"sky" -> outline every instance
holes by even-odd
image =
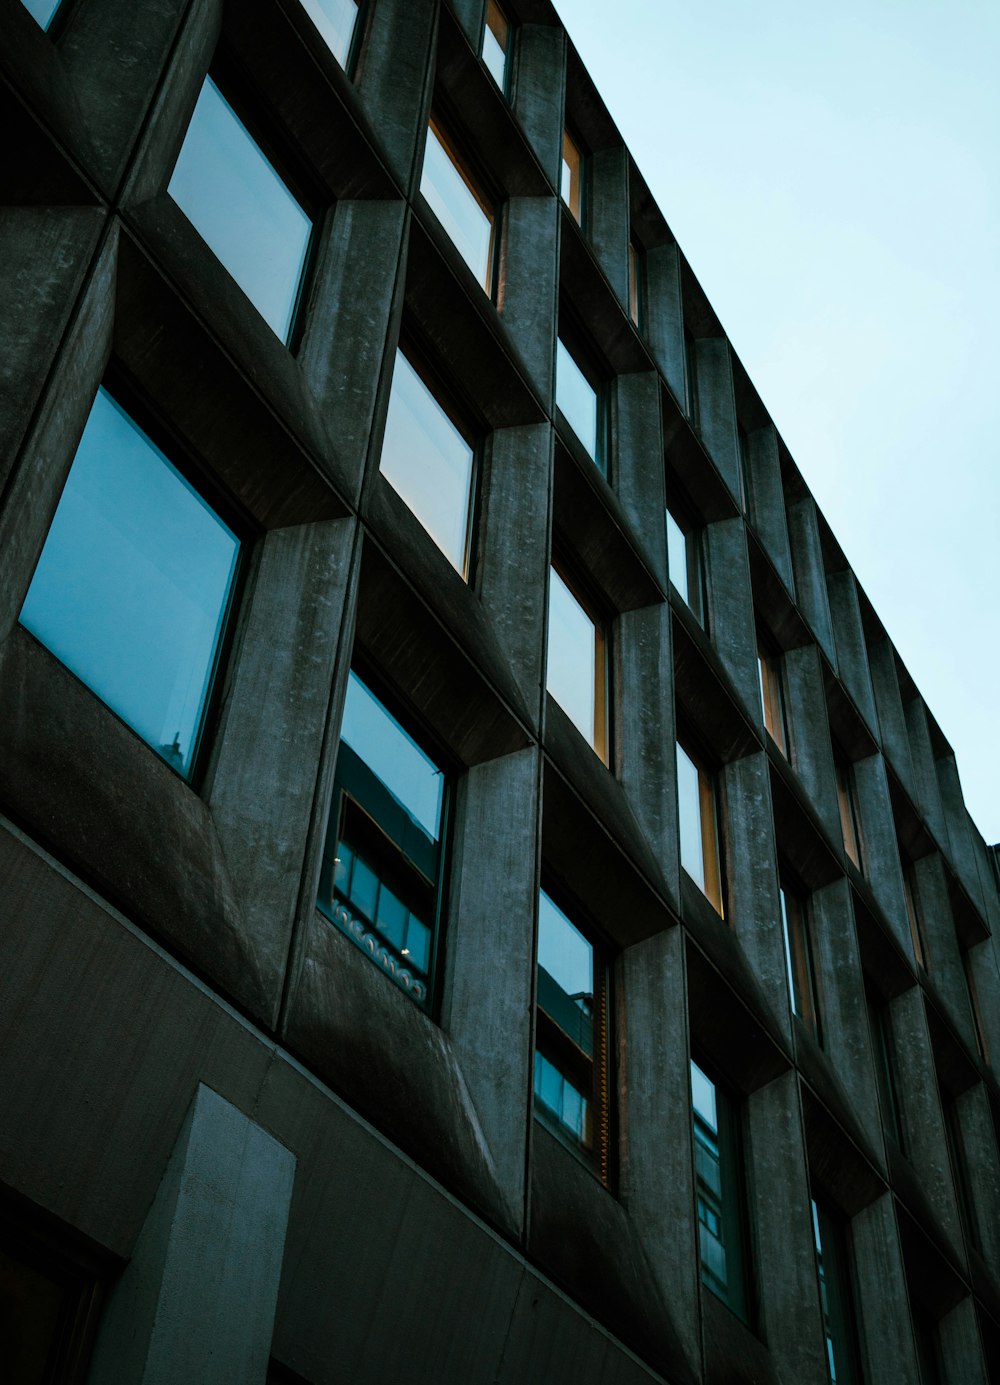
[[[1000,313],[1000,0],[838,0],[615,0],[556,0],[561,18],[691,266],[905,664],[955,751],[968,810],[988,842],[1000,841],[1000,350],[996,329]]]

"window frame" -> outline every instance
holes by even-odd
[[[509,100],[512,82],[514,40],[516,25],[497,0],[488,0],[483,25],[483,33],[479,47],[479,56],[484,66],[503,96]],[[503,46],[504,64],[503,74],[504,78],[502,83],[498,82],[485,57],[486,34],[491,32],[496,40],[496,30],[490,22],[491,14],[494,10],[499,15],[506,26],[506,42]]]
[[[209,749],[218,721],[225,690],[226,672],[230,664],[254,549],[263,531],[217,478],[209,465],[202,463],[184,437],[122,364],[113,358],[108,362],[86,413],[85,430],[101,389],[162,456],[194,493],[234,536],[238,545],[225,603],[219,614],[219,632],[207,676],[207,690],[190,752],[190,768],[184,773],[78,673],[62,661],[56,653],[24,624],[20,628],[47,651],[77,682],[187,786],[200,795],[208,771]],[[80,433],[59,491],[59,495],[19,608],[18,623],[74,465],[84,431]]]
[[[473,159],[469,156],[453,133],[454,122],[446,108],[443,112],[441,103],[437,102],[432,107],[427,123],[419,187],[421,194],[459,256],[491,302],[496,302],[499,279],[500,246],[502,234],[502,199],[495,196],[489,179],[485,179]],[[444,226],[424,192],[422,186],[426,156],[427,138],[432,132],[474,200],[489,222],[490,228],[487,256],[486,283],[480,279]]]
[[[562,883],[544,868],[536,897],[536,918],[532,1068],[532,1116],[579,1161],[591,1170],[603,1187],[611,1189],[616,1173],[615,1143],[617,1136],[616,1085],[613,1067],[615,1014],[612,949],[589,915]],[[566,1079],[567,1073],[545,1053],[546,1042],[539,1043],[539,1028],[550,1040],[558,1030],[559,1036],[550,1049],[566,1049],[575,1043],[560,1027],[557,1019],[546,1011],[539,996],[539,965],[540,903],[543,893],[592,948],[594,987],[592,1079],[590,1089],[592,1099],[594,1132],[593,1150],[589,1152],[565,1130],[556,1116],[539,1110],[541,1102],[535,1090],[535,1061],[539,1054]]]
[[[459,774],[453,759],[400,694],[378,672],[356,646],[348,671],[354,674],[413,743],[436,767],[443,777],[436,867],[433,881],[434,904],[425,998],[414,994],[378,958],[359,937],[332,916],[321,901],[329,897],[332,911],[336,900],[335,869],[347,811],[345,799],[349,799],[411,870],[420,871],[420,866],[366,804],[354,795],[340,762],[345,743],[339,741],[324,843],[316,906],[322,917],[353,943],[388,980],[434,1021],[440,1013],[444,939],[449,901],[449,873],[453,856],[454,808]],[[357,760],[383,792],[392,793],[354,747],[346,746],[352,759]],[[378,930],[375,920],[367,920],[371,932]]]
[[[593,739],[585,738],[603,763],[610,768],[612,760],[612,733],[610,712],[612,701],[610,643],[609,629],[611,622],[606,620],[598,605],[591,597],[587,587],[580,582],[572,566],[566,564],[561,553],[556,549],[550,556],[550,569],[554,571],[594,628],[595,700]],[[549,688],[548,681],[550,626],[549,622],[551,579],[547,595],[546,630],[546,693],[556,701],[566,716],[576,725],[568,711]],[[582,736],[586,734],[577,727]]]
[[[726,919],[725,880],[722,838],[720,787],[720,774],[703,756],[686,727],[680,726],[675,737],[677,773],[678,839],[681,844],[682,820],[680,796],[679,754],[683,753],[697,773],[699,795],[698,816],[702,866],[705,882],[703,887],[687,870],[683,863],[683,851],[681,847],[680,866],[682,871],[700,891],[722,920]],[[711,828],[710,837],[706,837],[706,827]]]
[[[783,674],[783,654],[777,650],[770,639],[758,628],[757,643],[758,684],[764,728],[783,757],[791,764],[790,742]]]
[[[807,898],[782,868],[779,872],[779,903],[785,949],[791,1011],[812,1031],[818,1042],[822,1042],[815,968],[812,957],[810,918]]]
[[[698,1228],[699,1282],[751,1329],[756,1319],[755,1287],[745,1149],[745,1102],[732,1086],[721,1077],[714,1065],[693,1046],[689,1058],[689,1092],[695,1202],[695,1223]],[[734,1275],[730,1279],[730,1262],[727,1254],[727,1283],[718,1287],[709,1278],[717,1279],[706,1266],[701,1244],[703,1222],[699,1208],[701,1179],[697,1167],[698,1125],[708,1125],[695,1109],[692,1067],[712,1085],[715,1097],[720,1191],[717,1200],[720,1208],[722,1228],[729,1236],[720,1240],[724,1247],[732,1246]],[[708,1189],[709,1195],[715,1200],[714,1190]]]

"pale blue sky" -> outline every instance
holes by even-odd
[[[996,0],[841,0],[836,6],[780,0],[622,0],[557,0],[559,13],[692,267],[909,670],[956,752],[967,806],[989,842],[1000,840],[1000,698],[1000,359],[995,328],[1000,315],[1000,3]]]

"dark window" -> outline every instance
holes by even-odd
[[[379,469],[462,576],[468,577],[476,453],[467,427],[458,423],[457,414],[445,406],[440,392],[421,364],[421,369],[399,348],[396,355]]]
[[[724,912],[722,895],[717,807],[713,774],[678,740],[676,748],[680,850],[681,866],[704,893],[721,916]]]
[[[103,386],[97,394],[20,614],[21,623],[184,777],[191,775],[220,654],[240,553],[240,540],[116,399]]]
[[[312,221],[211,77],[203,85],[168,185],[168,192],[282,342],[289,341],[301,290],[313,227]]]
[[[857,1361],[856,1330],[845,1229],[841,1222],[813,1199],[811,1203],[821,1310],[826,1342],[828,1379],[838,1385],[851,1385],[860,1379]]]
[[[584,212],[584,195],[583,190],[585,162],[584,157],[578,144],[568,130],[564,130],[560,183],[561,197],[578,223],[582,225]]]
[[[858,870],[862,869],[861,836],[852,766],[838,755],[835,755],[835,767],[839,810],[845,851]]]
[[[589,612],[574,588],[554,565],[550,570],[546,678],[546,688],[606,763],[609,755],[606,641],[603,627]]]
[[[749,497],[750,493],[749,482],[750,471],[749,458],[749,443],[747,433],[737,420],[737,430],[740,494],[741,506],[745,513],[749,513]]]
[[[63,0],[21,0],[25,7],[43,30],[48,30]]]
[[[963,949],[961,954],[962,958],[963,971],[966,983],[973,1020],[976,1043],[981,1056],[989,1063],[989,1051],[981,1006],[976,981],[973,961],[969,953]]]
[[[668,508],[665,512],[669,579],[701,625],[706,625],[706,609],[703,556],[700,531],[691,525],[678,519],[675,513]]]
[[[903,870],[903,881],[904,895],[911,938],[915,959],[925,971],[928,966],[928,953],[915,876],[913,867],[904,863]]]
[[[601,950],[591,935],[573,922],[545,891],[539,891],[536,1041],[534,1069],[535,1114],[548,1129],[593,1167],[604,1184],[610,1180],[609,1019],[608,968]]]
[[[758,637],[757,655],[758,659],[759,688],[765,728],[773,741],[783,755],[788,756],[788,740],[781,657],[765,641]]]
[[[587,453],[606,475],[607,469],[604,453],[603,421],[601,403],[601,391],[560,336],[557,340],[556,365],[556,403],[566,422]]]
[[[431,1004],[438,935],[442,911],[445,827],[448,804],[447,782],[443,771],[353,670],[349,679],[318,904],[322,912],[362,949],[391,979],[425,1009]]]
[[[684,334],[685,350],[685,386],[686,392],[685,407],[690,422],[697,427],[700,419],[700,411],[695,340],[686,329]]]
[[[488,0],[486,19],[481,53],[484,64],[503,93],[507,93],[509,76],[512,33],[511,25],[503,11],[495,0]]]
[[[693,1059],[690,1064],[699,1244],[702,1282],[745,1321],[749,1321],[745,1196],[737,1103],[707,1075]]]
[[[977,1221],[969,1167],[967,1163],[960,1119],[955,1098],[939,1086],[946,1136],[960,1218],[968,1240],[977,1250],[982,1251],[982,1244]]]
[[[878,999],[870,988],[866,988],[866,998],[876,1077],[884,1130],[900,1151],[905,1152],[904,1132],[896,1078],[894,1045],[889,1007]]]
[[[911,1289],[912,1318],[921,1385],[942,1385],[944,1378],[941,1371],[937,1324],[928,1312],[913,1300],[913,1294]]]
[[[780,903],[790,996],[793,1012],[818,1035],[819,1028],[810,945],[806,902],[783,881],[779,889]]]
[[[480,284],[488,294],[492,292],[494,253],[495,211],[456,145],[437,119],[432,116],[428,129],[419,190]]]
[[[357,0],[300,0],[303,7],[327,45],[342,67],[348,69],[356,30],[359,11]]]
[[[634,240],[630,238],[628,250],[628,271],[629,315],[636,328],[642,326],[643,294],[642,274],[643,260],[642,253]]]

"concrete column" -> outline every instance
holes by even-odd
[[[756,630],[744,525],[740,517],[708,524],[704,532],[709,615],[709,633],[722,661],[742,698],[745,710],[763,734],[757,665]]]
[[[964,801],[957,765],[953,754],[936,760],[936,767],[947,828],[947,843],[952,864],[974,903],[985,911],[972,839],[972,829]]]
[[[597,259],[623,306],[628,305],[628,251],[630,232],[628,177],[628,156],[624,145],[598,150],[589,157],[589,197],[586,214],[588,237]]]
[[[894,1385],[921,1385],[913,1340],[906,1284],[892,1195],[887,1192],[851,1220],[851,1232],[855,1272],[859,1295],[859,1333],[865,1380],[890,1382]]]
[[[832,664],[837,668],[837,658],[819,533],[816,504],[812,497],[808,495],[788,506],[787,512],[789,536],[797,597],[800,608],[808,620],[817,639]]]
[[[558,239],[560,202],[554,197],[511,198],[506,206],[504,233],[501,239],[500,301],[499,310],[512,341],[544,406],[551,412],[553,406],[555,338],[557,314],[557,257],[552,251]]]
[[[790,1071],[754,1092],[748,1100],[749,1146],[749,1175],[756,1193],[751,1211],[759,1260],[757,1282],[762,1317],[771,1353],[777,1364],[779,1379],[816,1382],[825,1378],[826,1356],[820,1309],[810,1197],[810,1187],[795,1072]]]
[[[674,1327],[689,1363],[700,1361],[700,1313],[698,1235],[695,1208],[689,1074],[689,1037],[687,1020],[683,930],[676,927],[626,949],[622,957],[623,993],[626,1000],[621,1028],[627,1086],[627,1138],[623,1141],[622,1198],[639,1233],[665,1302],[671,1306]],[[699,1375],[696,1363],[692,1365],[692,1375]]]
[[[741,502],[742,490],[740,472],[741,464],[737,431],[735,402],[729,344],[724,337],[696,338],[695,345],[698,403],[698,425],[705,446],[737,503]]]
[[[853,774],[860,821],[861,849],[864,874],[893,929],[894,934],[904,954],[913,961],[913,950],[904,893],[902,870],[884,759],[881,755],[874,755],[854,763]]]
[[[927,970],[947,1008],[951,1019],[973,1053],[976,1046],[967,986],[951,908],[947,881],[941,857],[935,852],[914,862],[912,872],[916,895],[916,904],[927,944]]]
[[[914,786],[906,724],[899,687],[893,645],[885,638],[869,649],[868,656],[878,715],[878,722],[883,750],[908,792],[914,797]]]
[[[776,430],[770,424],[747,435],[746,479],[748,488],[747,502],[750,520],[789,593],[794,596],[794,583],[786,517]]]
[[[478,52],[482,39],[486,8],[485,0],[452,0],[451,7],[454,13],[473,48]]]
[[[516,77],[513,98],[513,109],[543,169],[555,188],[559,188],[564,122],[566,39],[564,31],[559,26],[521,25],[517,31]]]
[[[235,1107],[200,1083],[128,1266],[113,1291],[101,1325],[88,1385],[201,1385],[265,1384],[296,1160],[292,1153]]]
[[[615,484],[618,495],[640,541],[643,556],[652,567],[655,577],[666,589],[666,536],[664,518],[665,501],[659,377],[651,371],[616,376],[612,404],[612,433],[615,439]]]
[[[829,602],[837,652],[837,664],[841,679],[872,733],[877,737],[879,723],[877,717],[861,618],[856,582],[852,571],[846,570],[827,576]]]
[[[918,695],[906,703],[904,709],[914,777],[913,787],[917,804],[939,843],[947,845],[947,833],[929,730],[926,705]]]
[[[685,342],[680,267],[681,257],[676,242],[648,250],[645,255],[645,273],[647,293],[645,321],[647,342],[656,364],[663,373],[681,409],[685,406]]]
[[[836,775],[825,695],[824,676],[819,647],[811,644],[787,652],[784,657],[784,680],[786,696],[786,718],[788,722],[793,766],[812,804],[833,842],[839,847],[842,839],[837,796]]]
[[[413,178],[415,153],[422,135],[434,74],[434,64],[430,57],[436,33],[437,8],[431,5],[414,5],[408,0],[376,0],[369,22],[369,31],[356,81],[358,95],[385,152],[391,172],[407,193]]]

